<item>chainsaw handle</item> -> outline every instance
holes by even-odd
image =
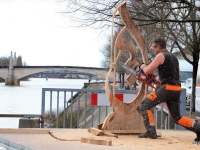
[[[136,73],[136,76],[139,76],[141,73],[147,75],[142,71],[144,70],[139,67],[139,69]]]

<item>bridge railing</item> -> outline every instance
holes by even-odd
[[[105,93],[105,90],[83,89],[73,89],[51,88],[42,88],[42,96],[41,115],[45,121],[41,123],[41,128],[44,128],[46,126],[50,128],[52,127],[61,128],[59,127],[66,128],[84,128],[95,127],[99,124],[103,122],[106,117],[113,109],[111,106],[91,106],[91,93]],[[157,126],[157,128],[164,129],[168,129],[175,128],[173,129],[183,130],[184,128],[178,125],[171,125],[170,116],[163,103],[154,108],[154,113],[155,123]],[[181,115],[185,115],[186,111],[186,90],[182,89],[180,100],[180,111]],[[135,94],[138,92],[135,90],[116,90],[116,93],[131,94]]]

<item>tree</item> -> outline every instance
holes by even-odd
[[[5,66],[9,66],[9,57],[3,56],[1,57],[0,58],[0,66],[3,66],[1,67]]]
[[[22,57],[20,56],[17,57],[16,66],[22,66]]]
[[[22,65],[23,66],[28,66],[28,64],[24,61]]]
[[[1,56],[3,57],[0,57],[0,66],[4,67],[4,66],[8,67],[10,62],[10,57],[5,56]],[[27,66],[27,63],[26,62],[22,63],[22,57],[20,56],[18,56],[16,62],[16,66]]]
[[[172,52],[181,53],[185,60],[186,60],[193,65],[193,86],[192,91],[193,103],[194,105],[195,101],[195,91],[197,70],[199,61],[200,43],[200,12],[199,1],[193,0],[135,0],[127,1],[127,5],[130,14],[132,18],[137,24],[140,28],[144,30],[146,28],[153,27],[149,37],[148,36],[147,42],[151,39],[149,38],[157,35],[165,37],[168,42],[168,50]],[[63,12],[69,16],[73,22],[77,23],[77,25],[82,27],[89,26],[93,28],[104,30],[108,29],[111,25],[111,20],[113,11],[119,4],[123,2],[122,0],[107,0],[99,1],[93,0],[89,1],[85,0],[72,0],[70,1],[65,1],[67,5],[67,10]],[[119,15],[116,15],[114,23],[115,26],[123,26],[123,24],[120,20]],[[192,56],[194,60],[190,60],[187,56],[188,54]],[[193,112],[195,108],[193,104],[193,110]],[[145,38],[145,32],[143,32]]]
[[[127,6],[129,9],[133,19],[136,21],[140,22],[141,25],[148,25],[158,23],[162,21],[173,22],[200,22],[199,20],[184,18],[177,20],[174,18],[170,18],[172,14],[178,10],[185,9],[189,10],[187,12],[189,13],[192,9],[196,9],[199,13],[200,9],[200,7],[195,6],[195,0],[155,0],[130,0],[132,1],[127,1]],[[114,10],[119,4],[123,2],[123,0],[106,0],[100,1],[90,0],[92,1],[84,0],[69,0],[71,1],[64,0],[60,0],[60,1],[65,3],[67,9],[63,10],[61,10],[61,13],[65,13],[70,19],[74,24],[72,25],[79,27],[84,27],[89,26],[93,28],[104,29],[108,29],[111,25],[111,18]],[[162,9],[167,9],[165,10],[169,13],[164,16],[168,18],[161,18],[158,12],[157,13],[158,10],[162,11]],[[122,22],[119,22],[119,15],[117,15],[116,18],[115,25],[123,26]],[[176,5],[181,5],[180,4],[184,6],[177,7],[173,7]]]

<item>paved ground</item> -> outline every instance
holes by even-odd
[[[119,138],[104,136],[106,135],[100,136],[96,136],[86,130],[88,129],[50,129],[50,132],[56,137],[52,137],[49,133],[43,134],[31,134],[25,133],[27,134],[17,133],[0,133],[0,138],[13,143],[19,144],[31,149],[40,150],[68,150],[66,149],[75,150],[131,150],[170,150],[200,150],[200,143],[194,143],[193,140],[196,136],[193,132],[188,131],[168,130],[159,130],[157,131],[163,135],[160,138],[155,140],[146,138],[144,139],[140,139],[137,134],[133,134],[125,135],[119,134]],[[98,140],[112,140],[112,146],[100,145],[90,144],[81,142],[81,138],[92,138]],[[1,150],[1,146],[0,149]]]

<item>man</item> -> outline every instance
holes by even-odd
[[[179,99],[181,91],[181,86],[179,79],[179,65],[178,60],[173,54],[166,50],[166,43],[164,39],[159,37],[153,40],[151,45],[153,50],[156,54],[156,56],[152,62],[148,65],[142,64],[140,67],[145,74],[148,74],[152,72],[156,69],[158,69],[158,71],[160,82],[161,85],[154,91],[147,95],[145,99],[141,102],[140,109],[141,112],[144,120],[144,124],[147,131],[147,132],[143,134],[139,134],[139,138],[148,138],[157,139],[156,129],[155,128],[153,115],[151,109],[153,107],[160,103],[165,102],[166,102],[172,119],[175,123],[180,125],[196,133],[197,134],[197,138],[195,138],[195,141],[200,141],[200,124],[199,124],[193,120],[184,116],[181,116],[179,110]]]

